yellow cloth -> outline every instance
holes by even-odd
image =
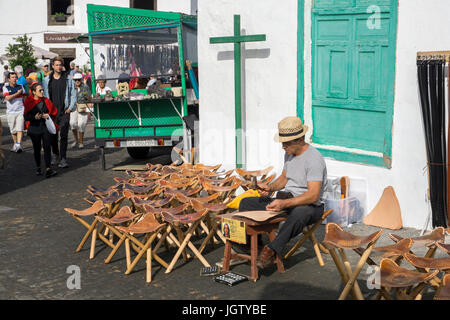
[[[234,209],[238,209],[239,207],[239,205],[242,199],[248,197],[259,197],[261,196],[258,191],[253,189],[249,189],[240,195],[235,198],[234,200],[227,204],[227,207]]]

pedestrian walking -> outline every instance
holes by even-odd
[[[46,168],[45,173],[46,179],[57,174],[57,172],[51,168],[51,145],[55,135],[51,134],[47,128],[46,121],[49,117],[54,121],[57,114],[57,109],[50,100],[44,97],[44,89],[40,83],[34,83],[31,87],[32,94],[25,99],[25,109],[24,114],[25,118],[29,123],[27,134],[30,138],[32,142],[36,167],[36,175],[42,175],[41,162],[41,151],[42,145],[44,150],[44,159]]]
[[[75,63],[76,62],[70,62],[70,69],[69,74],[73,77],[76,72],[77,72],[75,66],[76,68]]]
[[[58,133],[52,144],[52,149],[54,154],[59,156],[59,161],[58,166],[62,168],[68,168],[67,157],[68,133],[70,126],[70,113],[75,110],[76,104],[76,92],[73,79],[67,72],[63,72],[63,59],[59,57],[53,58],[52,67],[53,71],[45,78],[43,84],[44,96],[51,100],[56,107],[58,112],[56,118],[56,124],[59,125],[59,138],[60,142],[58,151]]]
[[[7,120],[8,124],[14,143],[13,147],[11,149],[12,152],[20,153],[23,151],[21,143],[22,142],[24,126],[24,116],[23,118],[24,108],[23,97],[26,93],[25,88],[21,85],[17,83],[18,78],[16,73],[14,72],[8,74],[7,84],[3,86],[3,95],[6,101],[6,108]]]
[[[38,77],[38,82],[42,84],[46,76],[48,76],[50,72],[49,68],[49,64],[47,62],[43,62],[39,65],[40,69],[37,73]]]
[[[77,94],[77,100],[76,107],[75,111],[71,112],[70,117],[70,125],[75,141],[69,146],[74,149],[78,145],[79,149],[84,148],[84,141],[83,141],[85,129],[88,121],[88,110],[91,106],[91,104],[86,103],[89,96],[91,96],[91,91],[83,82],[83,75],[80,73],[76,73],[73,78],[75,82],[75,87]]]
[[[16,67],[15,65],[14,71],[17,75],[17,83],[23,86],[25,90],[26,93],[27,91],[27,82],[26,78],[23,73],[23,68],[21,65],[17,65]]]

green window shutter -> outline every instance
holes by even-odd
[[[312,55],[313,59],[312,76],[312,92],[313,142],[322,145],[342,147],[362,150],[362,152],[338,152],[325,149],[320,149],[326,156],[330,156],[339,160],[360,162],[391,167],[392,126],[395,74],[395,53],[397,14],[397,0],[316,0],[312,10]]]

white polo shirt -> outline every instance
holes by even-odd
[[[24,113],[24,109],[23,96],[26,92],[22,85],[18,84],[16,84],[13,88],[12,86],[8,84],[3,86],[3,93],[4,97],[14,94],[20,90],[22,91],[22,95],[9,101],[5,99],[6,103],[6,108],[7,108],[6,112],[7,114],[14,113]]]

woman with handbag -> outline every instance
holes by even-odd
[[[79,149],[84,148],[83,138],[88,119],[89,114],[88,110],[92,105],[86,103],[91,95],[90,89],[83,82],[83,77],[81,73],[76,73],[73,77],[75,83],[75,87],[77,94],[77,107],[75,111],[71,112],[70,119],[70,126],[74,136],[74,142],[69,146],[74,149],[78,143]]]
[[[36,83],[31,86],[31,94],[25,99],[24,104],[25,108],[24,113],[24,119],[29,122],[27,134],[32,141],[36,166],[36,175],[42,175],[41,166],[41,147],[43,144],[44,152],[44,157],[46,169],[45,175],[48,178],[57,174],[57,172],[51,168],[51,143],[54,138],[54,133],[56,133],[56,128],[54,122],[57,113],[57,109],[50,100],[44,97],[44,90],[41,84]]]

